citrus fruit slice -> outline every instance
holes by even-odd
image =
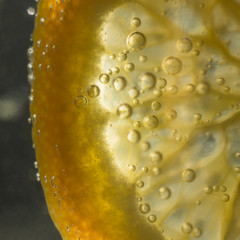
[[[50,213],[64,240],[72,239],[117,240],[199,239],[232,240],[240,239],[240,191],[239,187],[240,171],[240,115],[239,111],[240,89],[240,48],[239,1],[204,1],[140,0],[136,1],[124,0],[70,0],[43,0],[38,3],[32,58],[33,63],[31,102],[32,133],[35,146],[40,176]]]

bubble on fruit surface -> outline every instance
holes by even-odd
[[[192,232],[193,228],[192,224],[187,222],[184,222],[182,225],[181,229],[184,234],[190,234]]]
[[[132,63],[127,63],[126,65],[125,63],[124,69],[126,72],[130,72],[134,71],[135,67],[136,66]]]
[[[114,80],[113,84],[114,88],[118,91],[120,91],[124,89],[126,85],[126,79],[123,77],[118,77]]]
[[[148,129],[153,129],[157,127],[158,125],[158,121],[157,117],[153,115],[149,115],[149,116],[144,117],[143,122],[144,127]]]
[[[162,89],[163,88],[167,85],[167,80],[163,78],[157,78],[156,85],[155,87],[158,88]]]
[[[132,27],[139,27],[141,24],[141,20],[139,18],[135,17],[133,18],[132,18],[130,22]]]
[[[123,53],[119,53],[117,56],[117,60],[121,62],[125,61],[127,58],[127,54]]]
[[[202,230],[200,228],[196,227],[194,229],[193,227],[192,233],[193,238],[194,237],[198,237],[196,238],[201,237],[202,233]]]
[[[213,187],[211,186],[205,186],[204,188],[204,192],[207,194],[211,194],[213,191]]]
[[[157,101],[153,101],[151,105],[152,110],[157,111],[161,108],[161,103]]]
[[[134,87],[132,89],[131,87],[128,91],[128,93],[129,97],[134,98],[135,98],[139,95],[139,91]]]
[[[130,49],[135,51],[143,49],[146,45],[146,38],[143,33],[139,32],[132,32],[127,38],[127,45]]]
[[[169,188],[165,187],[160,187],[158,191],[160,199],[165,200],[169,199],[171,196],[171,190]]]
[[[99,77],[99,81],[104,84],[108,83],[110,79],[110,77],[106,74],[101,74]]]
[[[170,75],[174,75],[180,73],[182,70],[182,63],[180,59],[173,56],[169,56],[164,59],[162,63],[162,67],[166,73]]]
[[[196,174],[194,170],[192,169],[185,169],[182,173],[182,180],[186,182],[193,182],[195,179],[196,178]]]
[[[144,187],[144,182],[142,181],[137,181],[136,185],[139,189],[140,188]]]
[[[155,152],[151,152],[149,155],[149,157],[150,161],[154,164],[157,164],[161,161],[163,157],[161,153],[157,151],[153,151]]]
[[[146,214],[150,212],[150,208],[149,204],[145,203],[141,204],[140,203],[139,209],[142,214]]]
[[[184,37],[180,39],[177,42],[177,48],[179,52],[184,53],[189,53],[192,49],[193,45],[191,40],[188,38]]]
[[[210,91],[210,87],[208,83],[206,82],[202,82],[198,84],[196,88],[196,92],[200,95],[204,95],[208,93]]]
[[[77,108],[79,108],[86,107],[88,102],[88,99],[84,96],[82,95],[78,95],[80,96],[76,96],[74,100],[74,103]]]
[[[100,92],[100,91],[99,87],[95,85],[91,85],[88,89],[88,93],[89,97],[94,98],[98,96],[99,96]]]
[[[140,133],[136,130],[133,130],[129,131],[129,132],[127,136],[128,141],[131,143],[137,143],[140,139]]]
[[[139,58],[139,62],[141,63],[145,63],[147,60],[147,56],[143,55],[142,54]]]
[[[150,215],[148,216],[148,220],[151,224],[152,223],[156,222],[157,218],[155,215]]]
[[[150,149],[150,145],[149,142],[142,142],[141,145],[141,149],[144,151],[146,151]]]
[[[125,119],[131,116],[132,112],[132,109],[130,105],[126,104],[121,104],[117,109],[117,114],[121,117],[119,118]]]
[[[156,77],[151,73],[148,72],[144,73],[139,76],[139,81],[138,79],[139,85],[141,88],[141,89],[145,90],[150,89],[154,87],[156,83]]]

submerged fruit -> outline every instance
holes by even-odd
[[[240,175],[240,104],[240,48],[239,44],[240,28],[238,14],[240,7],[239,1],[141,0],[136,1],[126,0],[88,0],[41,0],[38,4],[33,51],[30,57],[31,62],[29,66],[32,85],[31,99],[31,116],[33,124],[33,137],[41,180],[51,215],[64,240],[72,239],[119,240],[195,239],[210,240],[236,240],[240,238],[240,189],[239,185]]]

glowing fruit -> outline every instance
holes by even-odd
[[[239,1],[141,0],[136,1],[124,0],[40,0],[38,6],[33,51],[30,51],[29,78],[32,82],[31,103],[31,116],[33,124],[33,137],[41,180],[51,215],[64,240],[84,239],[103,240],[158,240],[162,239],[183,240],[187,239],[218,240],[235,240],[240,238],[240,191],[239,187],[240,173],[240,105],[240,52],[239,39],[240,33],[239,14],[240,8]]]

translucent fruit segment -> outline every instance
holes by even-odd
[[[240,6],[239,1],[206,1],[140,0],[136,1],[124,0],[81,1],[77,0],[40,0],[38,6],[33,51],[31,58],[33,64],[31,102],[31,116],[33,124],[33,135],[40,176],[51,215],[64,240],[84,239],[105,240],[149,240],[169,239],[174,240],[238,240],[240,236],[240,191],[239,187],[240,173],[240,79],[240,48],[239,43],[240,29],[238,13]]]

